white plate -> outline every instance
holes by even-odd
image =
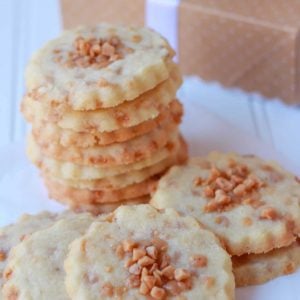
[[[12,222],[24,212],[36,213],[43,210],[60,211],[64,208],[57,203],[48,199],[46,191],[38,175],[38,172],[27,160],[24,153],[24,144],[19,144],[0,149],[0,226]],[[189,144],[191,155],[198,155],[205,154],[212,150],[235,151],[244,154],[253,153],[267,159],[272,159],[280,162],[295,173],[300,174],[300,170],[293,169],[293,165],[290,165],[286,159],[274,152],[271,146],[265,145],[253,137],[248,135],[217,117],[204,110],[197,102],[187,97],[185,101],[185,117],[182,126],[183,133]],[[300,300],[300,270],[296,273],[288,276],[284,276],[271,281],[263,285],[247,288],[237,289],[236,295],[238,300]]]

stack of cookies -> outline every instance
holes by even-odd
[[[192,158],[185,166],[172,167],[168,174],[161,179],[151,202],[158,209],[175,208],[180,214],[193,216],[204,226],[218,236],[232,257],[234,275],[237,286],[243,286],[260,284],[278,276],[295,272],[300,266],[300,180],[274,163],[264,161],[252,155],[242,156],[232,153],[220,153],[214,152],[206,157]]]
[[[178,67],[172,60],[174,52],[165,39],[155,32],[144,28],[132,28],[103,24],[93,27],[82,27],[72,31],[67,31],[60,37],[50,42],[35,54],[28,66],[26,74],[26,84],[27,92],[22,103],[22,111],[27,120],[33,125],[28,144],[28,156],[39,167],[51,197],[70,206],[74,209],[87,210],[97,213],[110,211],[122,204],[147,202],[149,194],[155,187],[159,178],[170,166],[185,161],[187,153],[186,146],[177,129],[184,109],[175,97],[182,80]]]

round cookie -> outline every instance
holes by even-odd
[[[145,93],[134,101],[126,102],[116,107],[89,111],[81,111],[67,110],[62,113],[56,107],[52,108],[43,103],[33,99],[25,95],[21,108],[22,112],[28,121],[33,123],[40,121],[54,122],[60,127],[64,129],[70,129],[77,132],[89,132],[93,131],[106,132],[114,131],[124,127],[128,128],[137,125],[150,119],[156,118],[164,108],[169,107],[171,102],[176,96],[176,92],[181,83],[181,80],[178,69],[174,75],[164,83],[156,88]]]
[[[157,33],[149,29],[120,26],[114,26],[107,24],[100,24],[93,27],[80,27],[74,30],[66,31],[58,38],[49,42],[33,56],[26,70],[26,87],[32,97],[40,101],[55,104],[67,103],[69,107],[75,110],[91,110],[116,106],[126,101],[132,100],[169,78],[171,69],[168,65],[174,54],[167,41]]]
[[[33,124],[32,131],[35,137],[39,136],[39,141],[44,144],[49,142],[50,139],[54,144],[59,144],[65,147],[71,147],[69,146],[84,148],[107,145],[115,143],[121,143],[146,134],[158,127],[163,128],[169,123],[173,123],[180,124],[183,112],[182,104],[178,101],[172,101],[167,109],[165,109],[155,118],[141,123],[135,126],[124,128],[110,132],[76,132],[72,130],[61,128],[52,122],[36,122]]]
[[[79,238],[72,243],[65,263],[67,291],[71,299],[87,299],[85,300],[120,298],[125,299],[149,299],[149,295],[154,299],[185,299],[199,300],[204,299],[234,299],[234,282],[230,257],[221,246],[217,238],[210,232],[200,227],[196,220],[190,217],[182,217],[174,210],[170,209],[160,212],[149,205],[138,205],[136,206],[121,206],[104,222],[94,222],[85,235]]]
[[[240,256],[233,256],[232,259],[233,267],[233,271],[235,278],[236,286],[245,286],[262,284],[270,280],[280,276],[290,274],[295,272],[300,266],[300,243],[299,239],[289,246],[278,249],[273,250],[267,253],[261,254],[247,254]]]
[[[48,191],[49,197],[64,203],[78,203],[87,204],[108,203],[119,202],[123,200],[144,196],[149,194],[154,191],[154,190],[161,175],[158,174],[154,176],[145,180],[139,183],[133,184],[120,189],[102,189],[98,190],[80,189],[72,187],[67,186],[57,181],[53,178],[44,177],[43,179]]]
[[[139,183],[153,176],[164,172],[171,166],[175,164],[180,164],[186,161],[187,156],[186,149],[180,149],[179,153],[176,153],[176,155],[173,155],[158,163],[140,170],[130,172],[130,174],[125,173],[125,174],[118,175],[101,179],[89,180],[73,180],[61,179],[56,177],[55,180],[62,184],[66,186],[73,187],[79,189],[99,190],[100,189],[120,189],[133,184]],[[45,176],[52,177],[48,173],[43,175]]]
[[[2,274],[6,266],[9,253],[11,249],[23,240],[26,236],[31,234],[36,231],[47,227],[53,224],[59,217],[58,215],[46,212],[42,212],[42,213],[35,215],[24,214],[16,223],[0,228],[0,291],[3,284],[2,280]],[[0,294],[0,300],[1,298],[1,292]]]
[[[223,242],[230,254],[235,255],[240,255],[248,253],[264,253],[276,248],[280,248],[290,245],[300,233],[300,185],[295,176],[285,171],[274,163],[270,163],[253,156],[241,156],[231,153],[225,154],[214,152],[203,158],[193,158],[184,166],[174,167],[160,180],[157,190],[154,194],[151,203],[159,209],[171,207],[176,209],[179,213],[193,216],[206,227],[214,232]]]
[[[43,156],[38,146],[33,139],[28,139],[27,150],[27,154],[30,160],[40,168],[44,172],[54,177],[65,179],[81,179],[85,180],[98,179],[109,177],[145,168],[160,162],[175,153],[178,153],[180,147],[180,143],[178,136],[175,135],[174,139],[163,148],[154,153],[151,157],[132,164],[122,165],[111,167],[104,167],[88,166],[76,164],[65,161],[61,161],[46,157]]]
[[[31,136],[39,146],[43,155],[59,160],[85,165],[100,166],[110,166],[134,163],[135,162],[148,158],[154,153],[165,146],[172,134],[177,128],[177,123],[170,123],[163,127],[159,127],[145,135],[122,143],[118,143],[105,146],[100,146],[85,148],[79,148],[75,146],[64,147],[58,144],[46,142],[41,142],[40,137],[44,135],[42,132],[40,136],[33,135]]]
[[[105,203],[97,204],[95,203],[91,204],[78,202],[80,203],[78,203],[71,200],[70,202],[62,202],[63,204],[67,204],[73,211],[78,212],[87,212],[91,213],[96,216],[101,214],[102,215],[97,217],[102,217],[104,213],[105,214],[113,212],[117,208],[122,205],[133,205],[149,203],[150,198],[149,194],[145,196],[139,197],[131,199],[127,199],[123,201],[109,203]]]
[[[84,180],[81,185],[81,181],[79,180],[66,181],[62,179],[58,179],[45,174],[43,175],[45,183],[48,189],[49,197],[68,205],[73,208],[76,207],[82,208],[83,211],[101,211],[106,212],[111,211],[113,203],[124,201],[134,198],[141,197],[148,195],[155,189],[158,181],[162,173],[153,173],[154,176],[149,176],[143,181],[129,185],[124,185],[124,183],[122,188],[107,188],[91,186],[92,182],[96,185],[101,184],[95,180],[94,181],[88,180]],[[175,163],[184,163],[187,158],[187,149],[183,141],[179,151],[179,152],[171,156],[164,161],[165,167]],[[123,182],[129,182],[128,178],[133,174],[127,175],[122,175],[116,176],[115,180],[121,180],[126,177]],[[143,175],[143,169],[135,173],[133,178]],[[153,170],[148,170],[145,174],[148,172],[157,170],[164,165],[159,163]],[[93,205],[98,206],[94,209],[91,209]],[[108,207],[104,209],[104,202]],[[75,186],[76,187],[70,186],[70,183]],[[87,209],[83,207],[88,206]],[[113,207],[119,206],[118,204]]]
[[[8,259],[8,263],[4,272],[4,278],[5,282],[2,291],[4,299],[68,299],[64,285],[64,275],[63,262],[67,254],[69,243],[84,233],[94,219],[90,214],[81,214],[67,217],[57,222],[50,227],[36,232],[22,241],[22,242],[12,249]]]

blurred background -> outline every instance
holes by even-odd
[[[26,132],[25,122],[20,113],[19,106],[21,100],[24,93],[24,72],[27,62],[34,51],[40,47],[51,38],[57,36],[61,29],[61,22],[59,1],[51,0],[42,1],[36,0],[0,0],[0,34],[3,41],[2,51],[0,61],[0,99],[1,103],[0,114],[0,147],[9,143],[23,140]]]
[[[293,163],[300,166],[300,112],[298,95],[284,92],[299,88],[290,85],[299,83],[295,81],[299,72],[296,63],[298,53],[294,53],[294,34],[298,32],[298,17],[293,17],[300,9],[296,1],[287,1],[296,6],[286,6],[286,1],[272,1],[276,10],[265,5],[263,1],[259,11],[254,7],[258,1],[252,1],[245,6],[239,6],[247,1],[173,0],[92,0],[88,1],[80,0],[0,0],[0,31],[2,42],[0,61],[0,147],[23,141],[26,133],[26,125],[19,111],[19,106],[24,90],[24,69],[32,53],[50,39],[58,35],[64,26],[71,27],[76,24],[106,21],[145,23],[166,35],[179,53],[177,57],[181,63],[183,71],[187,75],[181,93],[189,93],[198,101],[204,109],[243,131],[245,139],[253,136],[285,156]],[[284,58],[282,65],[278,65],[279,58]],[[246,54],[241,56],[236,53]]]

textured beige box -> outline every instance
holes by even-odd
[[[300,103],[300,45],[299,40],[300,18],[300,0],[181,0],[178,7],[178,56],[184,74],[195,74],[208,81],[218,81],[224,85],[239,87],[247,91],[256,91],[270,98],[277,97],[291,104]],[[95,24],[102,21],[138,25],[144,25],[146,2],[151,0],[61,0],[64,26],[68,28],[81,24]]]

